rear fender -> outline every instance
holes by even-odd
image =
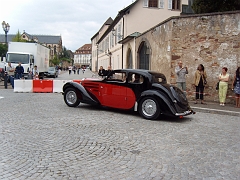
[[[72,87],[76,89],[81,93],[82,97],[81,103],[82,102],[84,102],[90,104],[99,104],[99,102],[95,101],[88,93],[84,87],[80,84],[75,82],[70,82],[66,83],[63,87],[63,95],[65,91],[65,90],[70,87]]]
[[[177,113],[175,109],[173,107],[170,102],[171,102],[173,101],[169,98],[165,96],[167,95],[162,94],[158,91],[154,90],[149,90],[142,92],[142,93],[138,101],[139,103],[139,101],[142,97],[149,96],[154,96],[162,100],[167,106],[172,113],[175,114]]]

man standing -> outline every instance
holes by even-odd
[[[10,83],[12,86],[13,89],[14,87],[14,73],[15,69],[11,66],[11,62],[8,62],[8,67],[7,65],[6,71],[7,71]]]
[[[16,67],[15,72],[16,70],[16,79],[21,79],[24,72],[24,69],[22,65],[21,67],[21,62],[18,63],[20,64]]]
[[[177,74],[177,78],[176,83],[177,81],[177,87],[180,88],[186,95],[186,74],[188,74],[188,69],[187,67],[183,67],[182,65],[182,61],[180,61],[179,60],[178,65],[175,69],[175,73]]]

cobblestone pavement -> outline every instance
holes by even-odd
[[[182,119],[173,119],[165,118],[155,121],[150,121],[143,119],[136,113],[95,108],[91,106],[82,104],[76,108],[66,107],[61,94],[57,93],[13,93],[11,89],[1,89],[0,94],[0,102],[1,106],[0,117],[0,179],[6,180],[25,179],[41,180],[64,179],[80,179],[120,179],[131,180],[152,179],[156,180],[163,179],[240,179],[240,117],[203,113],[198,113]]]

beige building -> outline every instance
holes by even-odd
[[[92,62],[93,70],[97,70],[101,65],[105,68],[110,65],[113,69],[124,68],[138,68],[149,69],[150,67],[149,62],[139,63],[136,60],[135,53],[136,49],[135,44],[135,37],[142,33],[146,31],[150,28],[163,21],[173,16],[179,16],[182,11],[182,4],[188,5],[188,0],[136,0],[132,4],[120,11],[116,17],[112,22],[108,20],[95,35],[91,38],[92,44],[93,55],[92,56]],[[148,44],[142,44],[142,48],[138,49],[143,53],[148,53]]]
[[[85,67],[91,66],[92,49],[92,45],[90,44],[86,44],[84,45],[75,51],[74,56],[74,65],[79,66],[87,66]]]

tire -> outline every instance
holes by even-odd
[[[149,120],[153,120],[158,118],[160,114],[160,110],[158,101],[153,97],[147,96],[140,100],[140,102],[138,107],[138,111],[140,115],[144,118]]]
[[[64,100],[66,104],[70,107],[76,107],[80,104],[80,100],[77,95],[77,90],[73,88],[69,88],[65,90],[64,95]]]

